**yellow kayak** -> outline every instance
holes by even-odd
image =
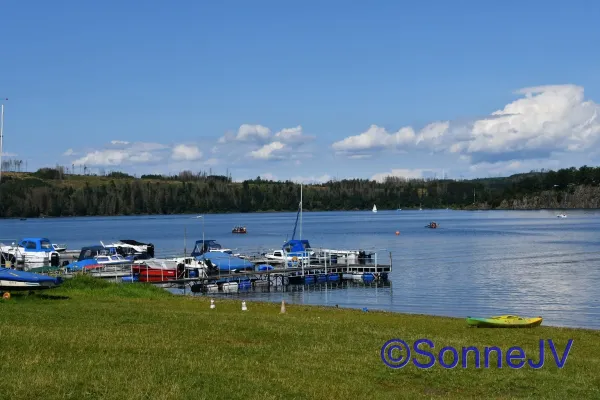
[[[467,323],[469,326],[493,328],[523,328],[536,327],[541,325],[543,318],[541,317],[526,318],[512,315],[504,315],[502,316],[494,316],[490,318],[485,318],[467,317]]]

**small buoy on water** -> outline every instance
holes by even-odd
[[[246,302],[244,301],[242,301],[242,311],[246,311],[248,310],[247,307]]]
[[[9,292],[5,292],[2,297],[2,298],[7,300],[10,299],[11,296]]]
[[[398,231],[396,231],[395,234],[398,235],[401,233]]]
[[[210,309],[215,309],[216,307],[214,303],[214,301],[215,300],[211,299]]]
[[[281,311],[279,312],[283,313],[286,313],[285,301],[284,303],[283,299],[281,305]]]

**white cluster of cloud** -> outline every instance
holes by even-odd
[[[295,148],[314,139],[314,136],[304,134],[302,126],[300,125],[290,128],[285,128],[273,134],[270,128],[260,125],[243,124],[239,128],[237,133],[229,132],[218,140],[219,144],[243,143],[245,150],[249,144],[255,146],[248,151],[247,150],[246,155],[257,160],[280,160],[288,158],[291,151]]]
[[[353,158],[360,158],[371,155],[373,150],[395,149],[402,150],[409,150],[422,143],[432,143],[442,137],[449,127],[449,122],[436,122],[426,126],[418,133],[411,127],[403,127],[396,132],[388,133],[386,129],[377,125],[373,125],[365,132],[355,136],[351,136],[332,144],[332,149],[340,153],[345,153]],[[360,154],[366,152],[368,154]]]
[[[549,85],[522,89],[516,92],[523,97],[494,112],[487,117],[464,124],[458,124],[447,121],[433,122],[417,132],[413,127],[404,127],[395,132],[388,132],[385,128],[373,125],[365,132],[334,143],[331,147],[339,154],[355,157],[368,155],[380,150],[389,149],[400,151],[413,151],[421,149],[430,152],[445,152],[461,156],[475,164],[483,162],[493,162],[547,157],[556,152],[571,152],[580,151],[597,144],[600,137],[600,105],[591,101],[585,101],[583,88],[575,85]]]
[[[285,128],[273,134],[269,128],[261,125],[242,124],[236,134],[229,133],[219,139],[217,145],[211,148],[210,152],[213,156],[203,161],[204,166],[209,167],[218,165],[221,159],[235,161],[245,158],[250,158],[256,160],[271,160],[294,159],[298,155],[290,155],[291,151],[315,138],[313,136],[305,135],[300,125],[292,128]],[[203,153],[198,146],[191,144],[179,144],[171,146],[159,143],[133,142],[122,140],[112,140],[106,147],[100,150],[92,150],[72,161],[73,165],[84,165],[92,167],[123,166],[132,165],[153,164],[168,161],[183,163],[203,160]],[[63,152],[64,156],[71,157],[79,155],[71,148]],[[219,144],[226,144],[221,148]]]
[[[202,158],[202,153],[196,145],[190,145],[180,144],[173,147],[172,152],[172,159],[178,161],[196,161]]]
[[[113,140],[107,148],[89,152],[83,156],[71,162],[75,165],[82,165],[99,167],[114,166],[120,166],[138,164],[155,164],[170,159],[176,161],[196,161],[202,159],[202,153],[197,146],[193,145],[180,144],[173,147],[158,143],[138,142],[131,142],[119,140]],[[67,156],[77,155],[72,149],[68,149],[63,155]]]

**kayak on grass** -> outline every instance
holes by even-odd
[[[495,328],[493,327],[507,328],[517,328],[536,327],[542,324],[543,319],[541,316],[529,318],[511,315],[504,315],[500,316],[494,316],[489,318],[467,317],[467,322],[468,326]]]

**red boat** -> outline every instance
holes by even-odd
[[[232,229],[232,233],[245,234],[247,233],[247,231],[246,227],[242,226],[237,226]]]
[[[170,269],[156,268],[149,267],[148,265],[142,264],[137,265],[133,265],[132,268],[134,274],[137,274],[139,282],[158,282],[176,279],[178,278],[177,268]]]

